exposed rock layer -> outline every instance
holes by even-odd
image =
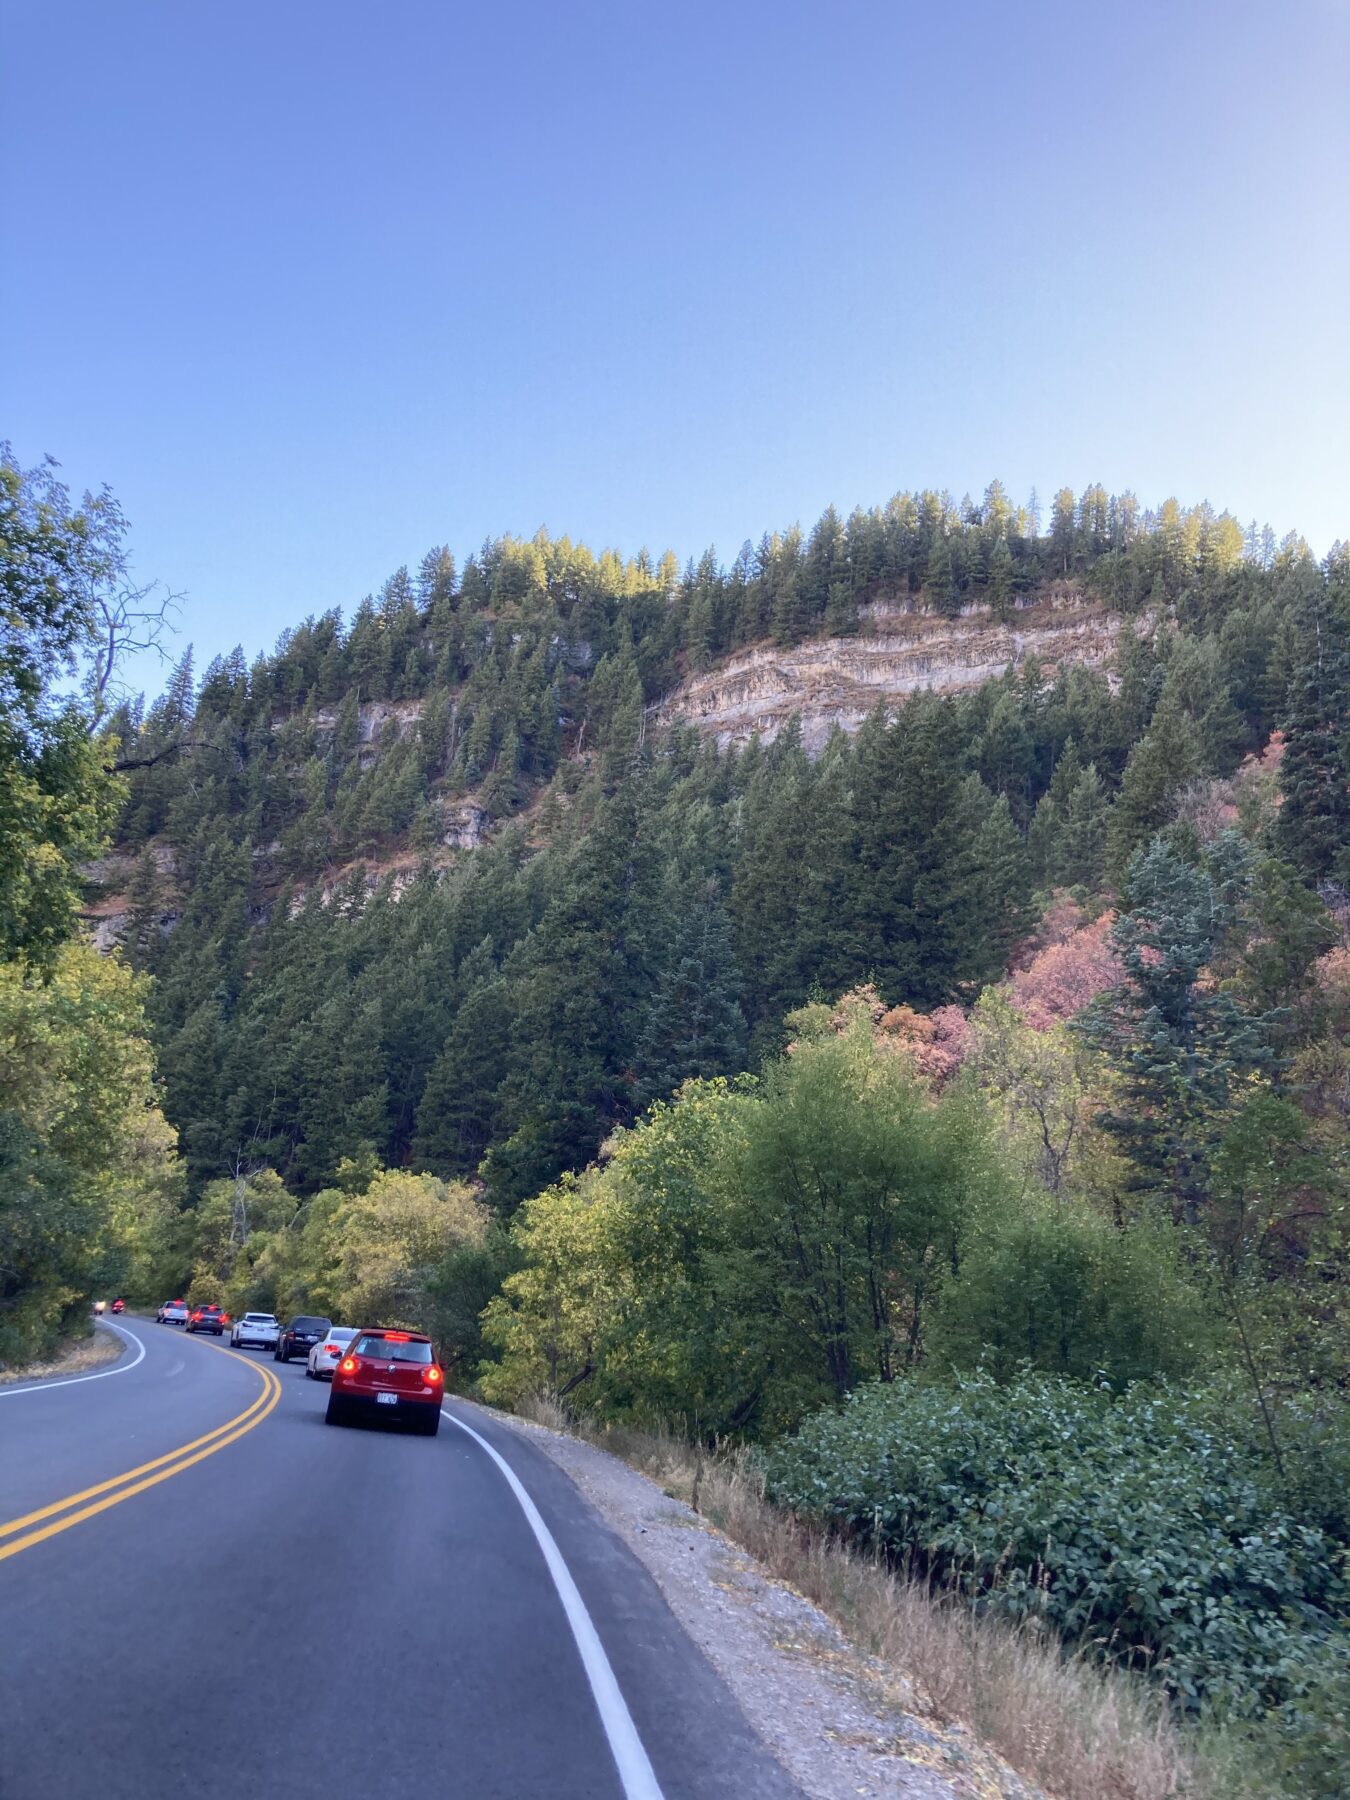
[[[894,608],[874,609],[868,635],[810,640],[789,649],[763,647],[745,651],[685,683],[652,711],[657,724],[687,722],[716,737],[720,746],[746,742],[755,734],[770,742],[795,715],[800,717],[807,751],[819,751],[835,724],[852,733],[879,702],[898,703],[924,688],[948,693],[973,688],[1036,657],[1049,677],[1066,664],[1100,668],[1111,656],[1122,621],[1069,589],[1000,623],[987,608],[973,608],[953,619]]]

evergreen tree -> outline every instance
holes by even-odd
[[[413,1152],[416,1161],[443,1176],[473,1173],[496,1136],[499,1111],[498,1093],[511,1060],[513,1020],[506,982],[492,971],[491,943],[487,941],[473,952],[460,973],[466,987],[443,1047],[429,1073],[417,1113]]]
[[[1286,745],[1279,780],[1284,798],[1277,831],[1283,852],[1311,878],[1332,877],[1350,884],[1350,625],[1323,600],[1315,604],[1305,635],[1305,648],[1291,678],[1284,718]]]
[[[1232,994],[1202,979],[1233,918],[1208,871],[1191,866],[1161,839],[1154,839],[1130,864],[1124,908],[1112,926],[1111,942],[1125,969],[1126,979],[1087,1014],[1083,1029],[1115,1067],[1118,1087],[1111,1104],[1097,1116],[1130,1163],[1136,1188],[1165,1196],[1178,1219],[1194,1226],[1203,1218],[1213,1162],[1246,1078],[1270,1062],[1265,1022],[1245,1011]]]
[[[987,597],[996,617],[1001,621],[1008,619],[1013,611],[1014,562],[1006,538],[999,536],[995,541],[990,552]]]
[[[1110,875],[1118,883],[1122,881],[1133,853],[1167,822],[1175,794],[1198,771],[1199,758],[1194,725],[1175,698],[1168,696],[1160,703],[1149,728],[1129,756],[1118,797],[1112,809],[1108,830],[1108,862]]]
[[[954,580],[951,547],[945,531],[940,526],[933,538],[927,561],[924,579],[925,594],[929,604],[943,616],[954,616],[959,609],[959,601]]]
[[[1004,972],[1010,952],[1031,926],[1031,871],[1025,843],[1013,820],[1006,796],[1000,795],[991,807],[983,789],[969,801],[972,812],[983,802],[988,809],[975,838],[974,854],[985,929],[982,943],[973,954],[968,979],[993,981]],[[979,787],[977,776],[967,779]]]
[[[740,977],[735,965],[730,921],[715,884],[709,883],[677,908],[661,972],[638,1031],[635,1058],[638,1105],[670,1096],[685,1078],[735,1074],[745,1065],[747,1027],[739,1002]]]
[[[976,843],[988,804],[987,793],[978,802],[963,780],[959,715],[951,702],[920,694],[906,706],[889,729],[876,716],[859,736],[855,760],[854,800],[858,858],[849,896],[860,961],[889,999],[930,1006],[953,999],[965,983],[987,977],[990,937],[1002,931],[1002,921],[986,915]]]
[[[152,969],[162,941],[163,900],[158,865],[152,847],[147,844],[136,863],[128,890],[129,916],[121,945],[137,970]]]

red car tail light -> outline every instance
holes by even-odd
[[[356,1370],[357,1364],[354,1358],[348,1357],[343,1359],[339,1365],[341,1372],[348,1374],[353,1374]]]
[[[410,1341],[410,1334],[402,1332],[391,1331],[387,1331],[383,1334],[385,1341],[393,1342],[406,1342]]]
[[[443,1379],[443,1374],[439,1367],[433,1365],[423,1371],[423,1377],[426,1382],[433,1384],[440,1383]]]

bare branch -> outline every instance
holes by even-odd
[[[122,773],[149,768],[183,751],[209,749],[222,750],[221,746],[198,740],[180,739],[149,756],[136,758],[117,758],[109,766],[113,773]]]
[[[123,697],[123,688],[116,675],[125,656],[152,651],[164,662],[169,659],[164,640],[177,629],[174,619],[181,609],[183,595],[153,582],[141,587],[125,584],[95,592],[92,597],[95,626],[95,642],[87,683],[95,723],[101,720],[114,700]]]

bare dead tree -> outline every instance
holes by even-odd
[[[181,608],[183,595],[162,587],[157,581],[139,587],[121,579],[112,587],[95,586],[90,596],[93,640],[87,687],[94,724],[99,725],[114,702],[124,696],[126,690],[119,678],[119,669],[126,657],[152,651],[162,663],[168,661],[166,639],[178,629],[174,621]]]
[[[127,656],[152,652],[162,661],[167,660],[166,640],[176,629],[174,621],[184,596],[155,581],[142,585],[133,579],[127,547],[129,527],[117,497],[106,487],[97,494],[85,493],[81,510],[83,525],[80,548],[70,571],[81,594],[86,644],[85,690],[94,730],[98,729],[112,705],[126,694],[119,675]]]

